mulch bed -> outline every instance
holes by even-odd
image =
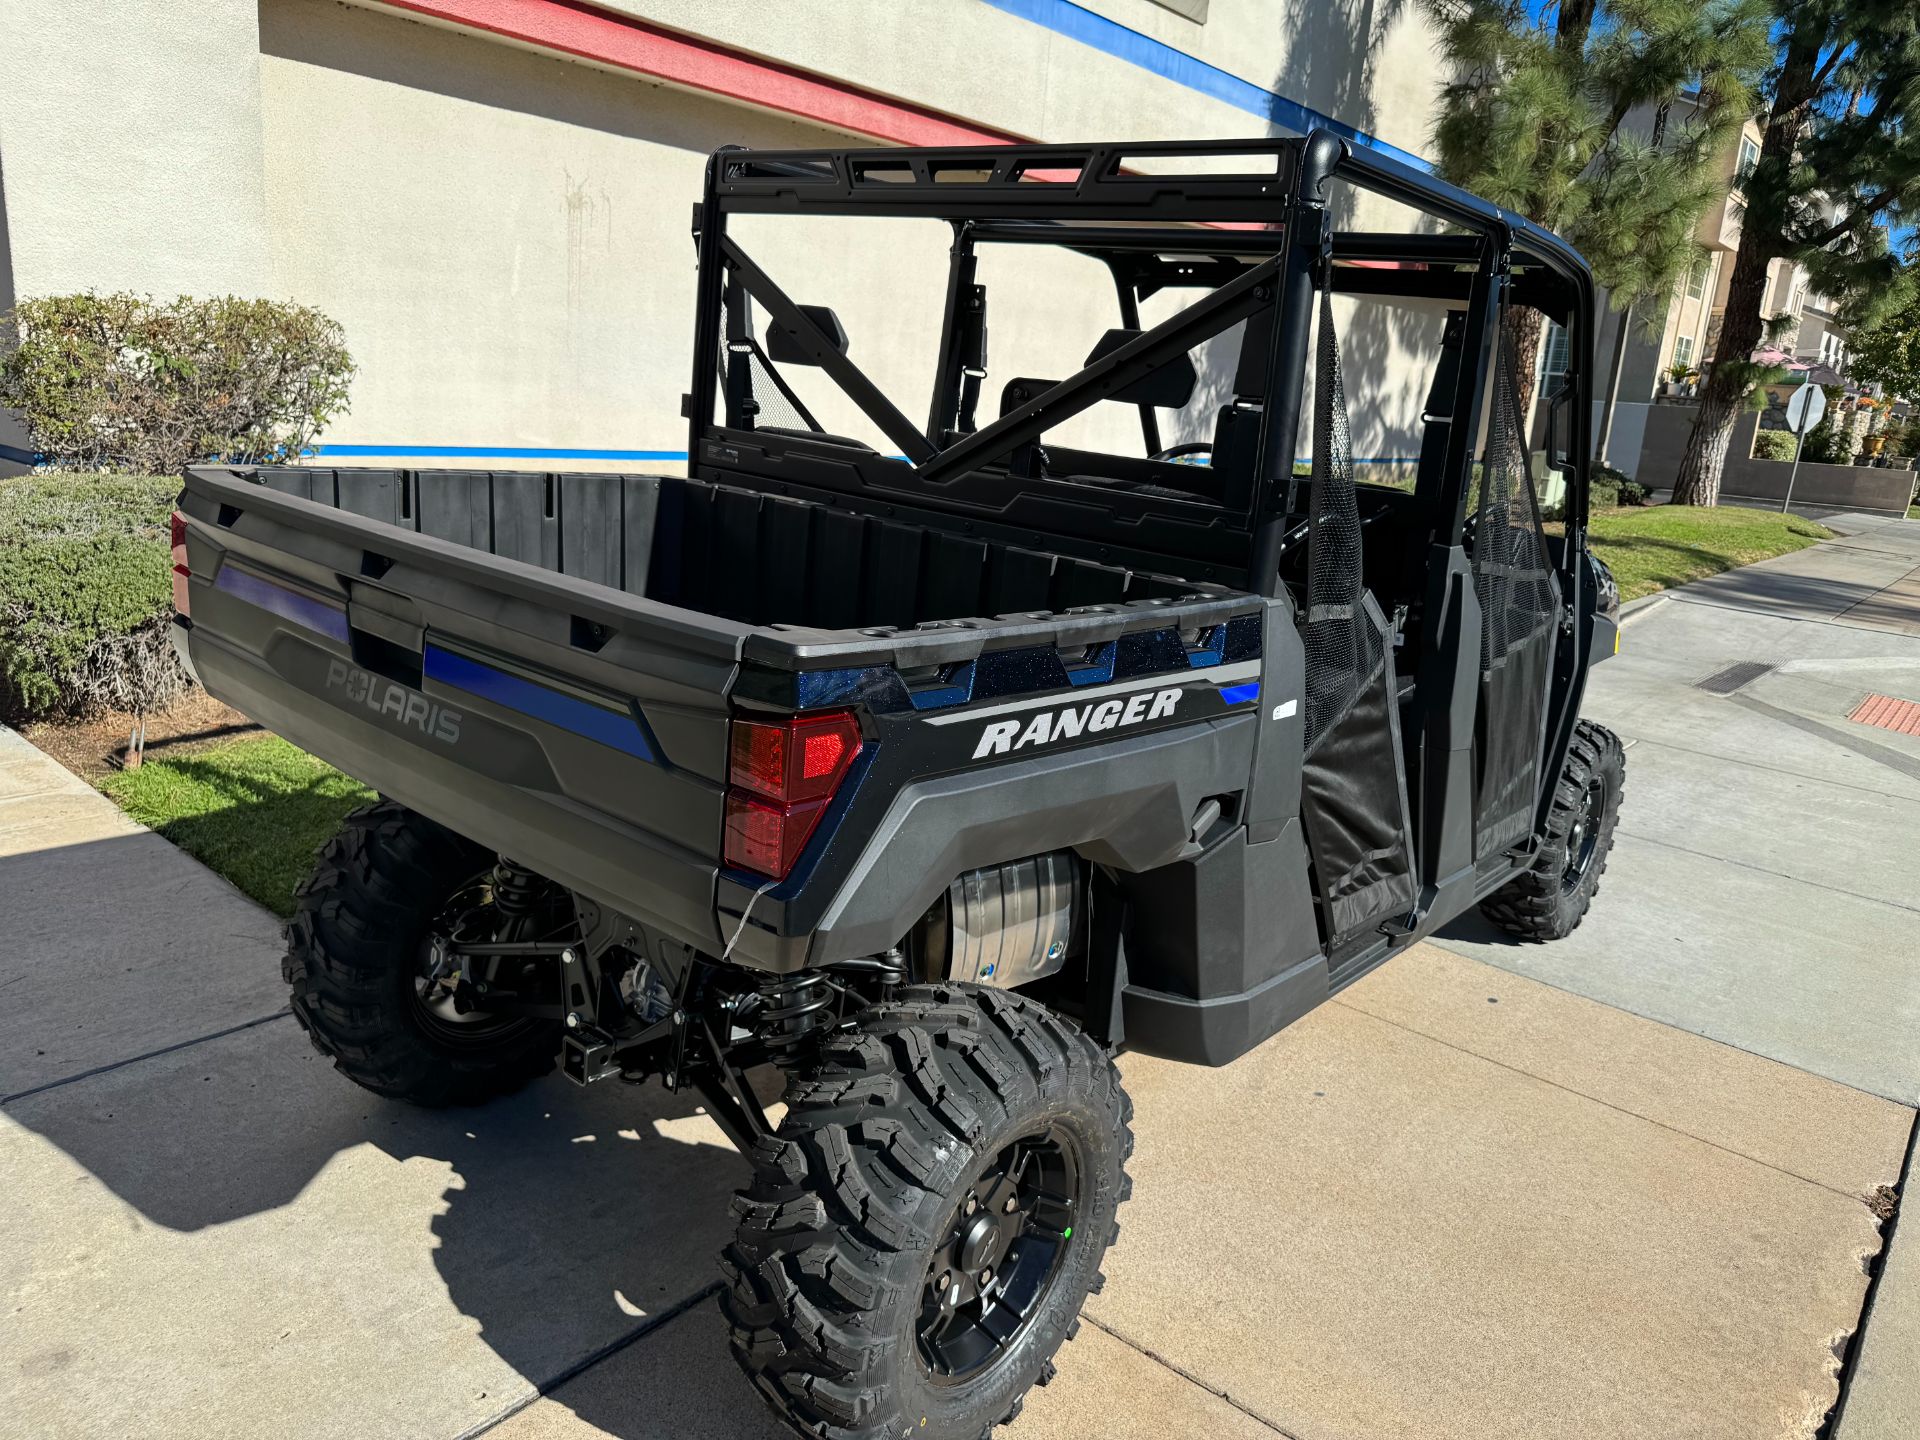
[[[29,741],[91,784],[121,769],[124,752],[136,719],[129,713],[109,712],[83,721],[37,723],[26,727],[22,733]],[[169,758],[245,734],[258,733],[260,729],[239,712],[195,688],[165,710],[146,716],[146,756],[150,759]]]

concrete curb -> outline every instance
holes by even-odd
[[[1670,591],[1661,591],[1649,596],[1641,597],[1622,607],[1620,622],[1623,626],[1634,623],[1671,600],[1672,596]]]

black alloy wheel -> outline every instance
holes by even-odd
[[[1069,1133],[1052,1126],[1045,1133],[1023,1139],[1004,1149],[973,1183],[952,1214],[943,1240],[933,1253],[923,1290],[916,1341],[932,1380],[951,1383],[971,1378],[1008,1350],[1027,1321],[1040,1310],[1072,1240],[1081,1171],[1076,1142]]]

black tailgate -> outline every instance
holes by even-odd
[[[531,523],[520,560],[409,529],[406,516],[377,519],[254,483],[220,467],[190,470],[181,506],[188,518],[190,655],[209,692],[368,785],[545,875],[707,948],[717,940],[712,893],[720,843],[729,688],[748,627],[624,594],[619,573],[558,574],[542,567],[543,525]],[[623,489],[631,477],[609,476],[602,514],[577,520],[583,564],[618,541]],[[442,472],[448,504],[477,506],[488,473]],[[381,515],[384,496],[335,494],[328,501]]]

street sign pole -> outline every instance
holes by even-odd
[[[1819,423],[1826,409],[1825,390],[1808,379],[1790,399],[1786,407],[1786,421],[1788,430],[1796,436],[1796,451],[1780,513],[1787,513],[1796,482],[1807,433]]]

